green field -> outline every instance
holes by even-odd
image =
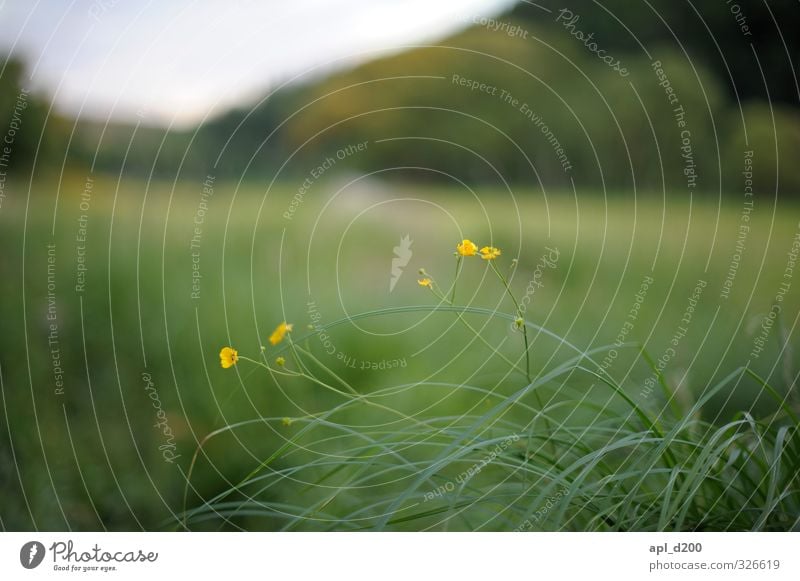
[[[0,215],[2,280],[0,372],[4,410],[0,467],[6,529],[172,529],[179,525],[187,473],[192,468],[189,510],[222,493],[213,509],[190,514],[189,528],[326,529],[468,529],[563,528],[569,530],[652,528],[789,528],[796,526],[798,441],[795,431],[775,435],[785,418],[777,416],[740,440],[705,440],[712,426],[773,417],[779,405],[754,376],[736,373],[711,395],[710,389],[745,364],[782,396],[795,379],[800,280],[792,280],[799,212],[792,204],[757,197],[749,221],[742,221],[743,198],[731,194],[719,205],[716,196],[599,194],[595,192],[490,191],[337,180],[315,182],[286,220],[298,184],[213,182],[213,194],[203,194],[204,175],[176,183],[125,181],[95,175],[87,192],[85,174],[58,180],[8,184]],[[417,269],[425,268],[449,297],[456,265],[455,246],[464,237],[503,249],[496,262],[519,300],[532,287],[526,312],[534,393],[512,396],[527,386],[522,332],[511,329],[515,308],[485,260],[464,258],[453,304],[475,310],[431,309],[437,298],[417,284]],[[295,324],[291,342],[308,353],[305,363],[331,387],[351,386],[362,398],[351,399],[305,378],[280,379],[246,360],[229,370],[219,368],[219,349],[230,344],[250,358],[286,356],[288,369],[298,369],[288,341],[271,347],[266,337],[281,320]],[[743,450],[759,450],[769,441],[766,459],[785,450],[788,466],[773,478],[742,480],[741,498],[716,489]],[[642,435],[655,427],[666,435],[679,418],[697,423],[684,427],[707,447],[693,449],[681,430],[665,452]],[[393,248],[408,234],[413,255],[390,293]],[[663,490],[694,499],[690,509],[645,509]],[[639,448],[622,445],[591,461],[592,452],[636,434]],[[227,426],[234,426],[209,440],[193,466],[199,440]],[[749,505],[767,507],[763,520],[748,515]],[[770,475],[772,464],[753,460],[753,469]],[[660,377],[646,359],[663,362]],[[641,473],[651,480],[627,486]],[[664,469],[647,461],[666,457]],[[498,446],[496,458],[480,464]]]

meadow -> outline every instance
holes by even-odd
[[[73,174],[60,179],[7,183],[0,218],[2,280],[0,372],[4,410],[0,466],[3,495],[14,500],[4,512],[3,528],[345,530],[787,530],[798,527],[800,454],[795,383],[796,322],[800,307],[794,270],[798,224],[796,205],[759,196],[744,220],[742,195],[638,194],[418,185],[327,175],[297,199],[297,184],[235,183],[200,175],[173,183]],[[453,255],[463,238],[499,248],[503,253],[492,261]],[[242,358],[230,369],[221,369],[219,351],[233,346]],[[283,321],[293,324],[292,332],[274,347],[268,337]],[[392,263],[404,236],[411,241],[398,277]],[[434,280],[439,293],[417,283],[426,276]]]

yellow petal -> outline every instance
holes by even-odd
[[[231,367],[237,363],[238,359],[238,352],[234,349],[230,347],[223,347],[220,352],[220,358],[221,368],[227,369]]]
[[[459,255],[464,256],[474,256],[476,253],[478,248],[477,245],[468,239],[464,239],[461,243],[457,245],[457,251]]]
[[[270,343],[274,346],[281,342],[284,338],[287,332],[292,331],[294,325],[283,322],[278,325],[269,338]]]

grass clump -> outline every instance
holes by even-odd
[[[289,530],[707,531],[800,529],[800,422],[789,400],[745,365],[699,392],[694,402],[675,396],[645,351],[638,363],[659,376],[662,392],[643,402],[634,379],[619,383],[597,362],[613,345],[584,350],[524,318],[510,282],[516,261],[505,275],[496,264],[502,251],[465,240],[457,246],[454,280],[447,289],[423,269],[419,285],[439,301],[437,305],[387,308],[351,316],[322,326],[326,329],[360,320],[423,312],[455,322],[474,344],[490,351],[492,360],[504,362],[505,372],[489,381],[475,375],[470,382],[428,379],[363,391],[325,365],[307,343],[319,328],[295,339],[291,323],[281,322],[257,358],[249,358],[226,346],[220,355],[223,367],[250,364],[277,381],[308,384],[333,395],[335,404],[294,417],[259,417],[226,426],[206,436],[192,459],[179,527],[190,529],[221,528],[260,528]],[[215,439],[252,429],[260,429],[272,443],[248,473],[230,479],[210,495],[191,488],[193,473],[204,463],[215,464],[207,445]],[[749,381],[774,398],[776,412],[759,419],[744,411],[722,423],[703,419],[704,406],[720,392]],[[457,281],[463,267],[480,256],[501,285],[514,312],[457,304]],[[518,333],[519,357],[510,357],[485,337],[485,329],[504,324]],[[532,336],[554,341],[570,355],[533,365]],[[457,392],[463,405],[456,413],[440,403]]]

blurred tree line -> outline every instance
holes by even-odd
[[[568,0],[543,0],[534,5],[523,1],[508,13],[489,19],[468,19],[464,30],[443,41],[376,60],[346,71],[281,87],[262,101],[228,113],[203,126],[181,132],[119,124],[103,129],[99,123],[80,122],[66,158],[71,164],[95,164],[96,169],[170,177],[214,175],[261,179],[265,176],[298,179],[351,143],[370,142],[365,151],[336,161],[340,168],[422,180],[538,184],[567,189],[574,184],[595,189],[648,191],[667,187],[681,192],[741,191],[745,151],[752,150],[756,187],[771,193],[779,183],[782,195],[800,194],[800,167],[792,158],[800,148],[800,96],[794,62],[800,45],[795,29],[800,16],[797,0],[722,0],[713,3]],[[600,49],[620,62],[626,76],[597,56]],[[687,175],[687,150],[696,182],[692,187]],[[682,107],[681,126],[675,107]]]

